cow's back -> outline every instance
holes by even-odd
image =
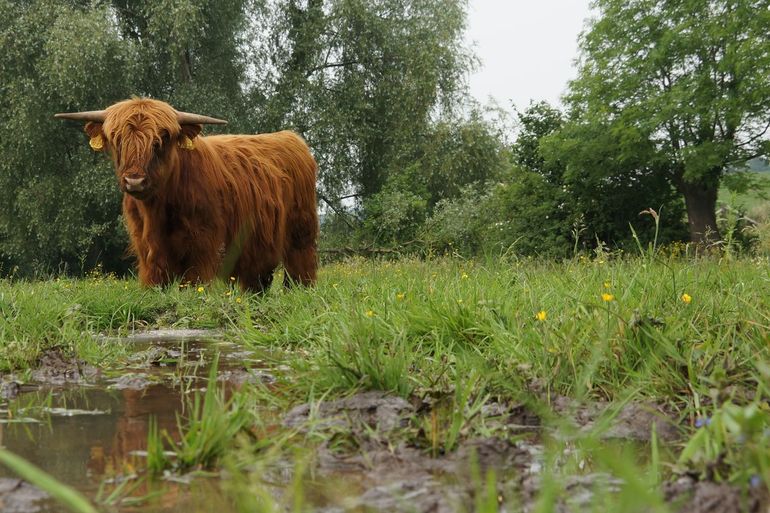
[[[221,135],[202,137],[200,141],[201,150],[212,158],[221,159],[223,177],[226,189],[225,195],[232,198],[234,210],[231,220],[240,225],[242,221],[254,215],[252,224],[257,230],[257,238],[277,248],[285,247],[288,242],[286,237],[306,239],[309,243],[317,238],[316,174],[317,166],[305,141],[298,135],[289,130],[274,133],[253,135]],[[294,227],[294,233],[285,233],[285,226]]]

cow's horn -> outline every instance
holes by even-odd
[[[180,125],[183,124],[221,124],[219,125],[227,124],[227,121],[219,119],[201,115],[196,114],[177,111],[177,119]]]
[[[106,110],[101,110],[99,111],[88,111],[68,113],[58,113],[54,115],[55,118],[66,119],[81,121],[104,122],[105,118]]]

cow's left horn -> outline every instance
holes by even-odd
[[[177,111],[177,119],[180,125],[183,124],[218,124],[220,125],[227,124],[227,121],[219,119],[201,115],[196,114]]]
[[[88,111],[68,113],[58,113],[53,116],[56,118],[63,119],[67,119],[81,121],[89,121],[102,123],[105,119],[106,110],[101,110],[99,111]]]

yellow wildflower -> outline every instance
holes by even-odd
[[[608,302],[610,302],[614,300],[614,294],[604,293],[601,296],[603,301]]]
[[[692,299],[692,298],[689,294],[685,293],[683,293],[681,297],[681,299],[684,303],[688,304],[691,303]]]
[[[242,299],[241,301],[241,297],[237,297],[235,301],[237,302],[235,303],[241,303]]]
[[[374,316],[376,314],[372,311],[374,310],[367,310],[365,313],[366,316],[370,318]]]
[[[467,273],[463,272],[461,276],[462,279],[468,279],[469,277]]]
[[[204,292],[204,288],[203,286],[199,286],[197,289],[197,292],[200,293]]]
[[[542,310],[538,312],[537,311],[536,317],[538,321],[544,321],[547,319],[547,315],[546,311]]]
[[[396,299],[400,301],[403,301],[405,297],[405,293],[397,293],[396,295]]]

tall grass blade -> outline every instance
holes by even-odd
[[[98,513],[88,500],[75,490],[68,486],[58,481],[40,469],[18,456],[4,449],[0,449],[0,462],[24,479],[28,481],[49,494],[58,502],[74,513]]]

